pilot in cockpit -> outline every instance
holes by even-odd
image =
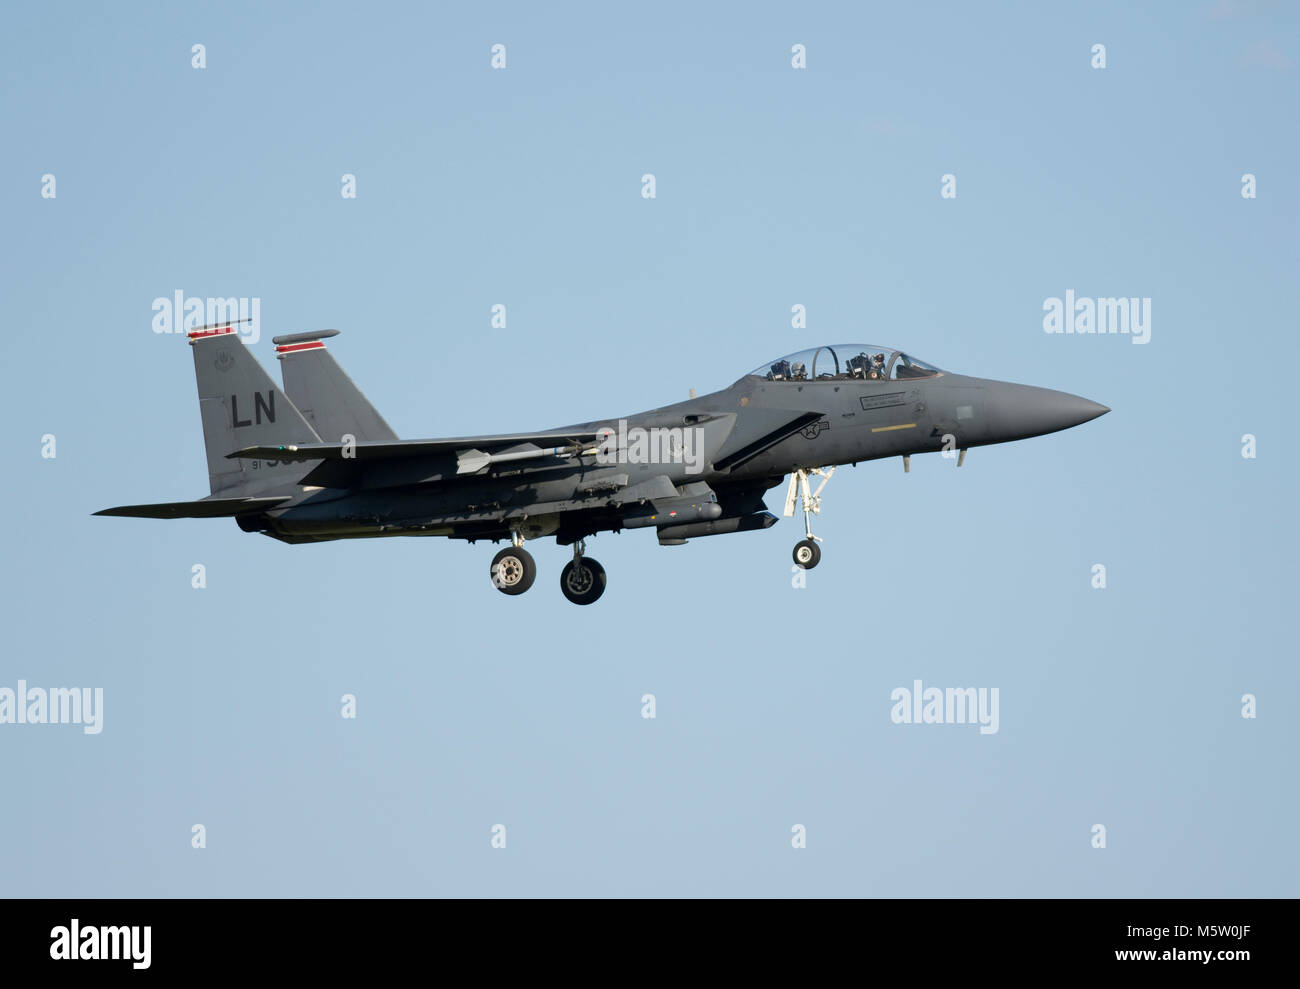
[[[796,361],[791,364],[790,376],[792,380],[806,380],[807,376],[805,366],[802,362]]]
[[[885,377],[885,367],[884,354],[880,353],[869,355],[864,351],[855,357],[848,359],[847,365],[851,378],[877,380]]]

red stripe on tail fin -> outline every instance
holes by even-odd
[[[277,358],[282,359],[286,356],[297,352],[320,349],[325,349],[325,343],[318,341],[304,343],[285,345],[281,345],[276,347]]]

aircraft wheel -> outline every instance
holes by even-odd
[[[603,567],[593,559],[583,556],[579,561],[571,561],[564,566],[560,575],[560,582],[562,593],[570,602],[580,605],[587,605],[593,603],[602,596],[606,587],[606,573]]]
[[[806,539],[797,543],[793,551],[793,559],[796,565],[805,570],[810,570],[816,567],[820,561],[821,554],[819,545],[813,540]]]
[[[523,549],[511,546],[498,552],[493,559],[490,570],[492,582],[497,589],[508,595],[519,595],[531,588],[536,576],[536,565],[530,553]]]

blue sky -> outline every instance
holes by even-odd
[[[0,683],[104,688],[104,729],[2,724],[4,894],[48,896],[398,895],[1296,896],[1295,816],[1295,461],[1287,447],[1294,378],[1300,16],[1293,5],[1220,1],[1188,4],[818,5],[155,5],[5,9],[0,36],[5,152],[0,158],[6,526],[0,575]],[[842,468],[825,491],[822,564],[792,588],[790,554],[800,523],[664,549],[645,533],[602,534],[588,545],[611,579],[599,605],[574,609],[555,586],[568,551],[539,541],[537,586],[517,599],[491,589],[491,545],[409,538],[295,547],[240,532],[230,520],[158,522],[89,517],[109,505],[197,498],[207,493],[192,366],[183,338],[152,333],[153,300],[175,293],[261,299],[259,358],[277,376],[269,335],[337,326],[331,350],[403,438],[530,430],[633,412],[725,386],[766,359],[826,341],[880,341],[953,371],[1073,391],[1114,409],[1075,431],[971,452],[962,468],[935,456]],[[1043,333],[1043,301],[1075,294],[1151,298],[1152,340]],[[1000,729],[891,723],[891,690],[924,684],[1000,688]],[[791,68],[792,45],[806,45],[807,69]],[[642,694],[656,695],[657,718],[641,718]],[[942,175],[956,175],[957,198],[940,197]]]

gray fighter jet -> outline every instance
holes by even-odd
[[[900,456],[909,470],[911,454],[953,450],[961,466],[968,448],[1033,437],[1079,425],[1110,411],[1103,405],[1063,392],[954,374],[892,348],[861,344],[821,346],[766,363],[723,390],[635,415],[531,433],[406,440],[399,438],[324,348],[335,329],[275,337],[285,388],[277,388],[231,324],[197,328],[188,334],[193,353],[212,494],[198,501],[117,507],[97,515],[154,518],[233,517],[241,529],[292,543],[409,535],[510,541],[491,561],[491,581],[503,594],[520,595],[533,584],[537,569],[524,540],[551,536],[574,552],[560,574],[561,593],[575,604],[592,604],[606,589],[605,570],[585,553],[585,538],[603,531],[653,528],[661,545],[679,545],[692,538],[769,528],[776,521],[763,496],[789,476],[783,514],[802,510],[806,535],[793,549],[794,562],[807,570],[818,565],[822,551],[810,519],[820,512],[822,490],[838,465]]]

